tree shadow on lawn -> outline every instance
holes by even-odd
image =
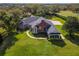
[[[48,41],[52,42],[51,43],[55,45],[61,47],[63,47],[67,44],[61,39],[53,39]]]
[[[3,42],[0,46],[0,56],[3,56],[4,55],[6,50],[10,48],[11,46],[15,44],[15,43],[18,39],[15,38],[15,35],[18,33],[12,33],[12,35],[7,37],[8,38],[5,38]]]
[[[77,35],[73,35],[75,36],[71,37],[68,35],[64,36],[73,43],[79,46],[79,36]]]

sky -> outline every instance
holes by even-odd
[[[0,3],[79,3],[79,0],[0,0]]]

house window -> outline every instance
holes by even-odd
[[[53,34],[49,36],[51,37],[49,38],[52,38],[57,39],[61,37],[57,34]]]
[[[32,31],[34,32],[32,33],[37,33],[37,27],[34,27]]]
[[[54,35],[51,35],[50,38],[54,38]]]
[[[54,38],[59,38],[59,35],[54,35]]]

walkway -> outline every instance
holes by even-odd
[[[62,35],[61,33],[61,38],[63,39],[67,39]]]
[[[48,39],[46,38],[35,37],[29,34],[29,30],[27,31],[26,32],[27,36],[33,39]],[[62,39],[65,39],[65,37],[61,34]]]
[[[30,31],[28,31],[30,30],[26,31],[27,36],[33,39],[48,39],[46,38],[35,37],[29,34]]]

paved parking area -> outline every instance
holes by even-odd
[[[60,21],[56,21],[48,20],[50,21],[55,25],[63,25]]]

